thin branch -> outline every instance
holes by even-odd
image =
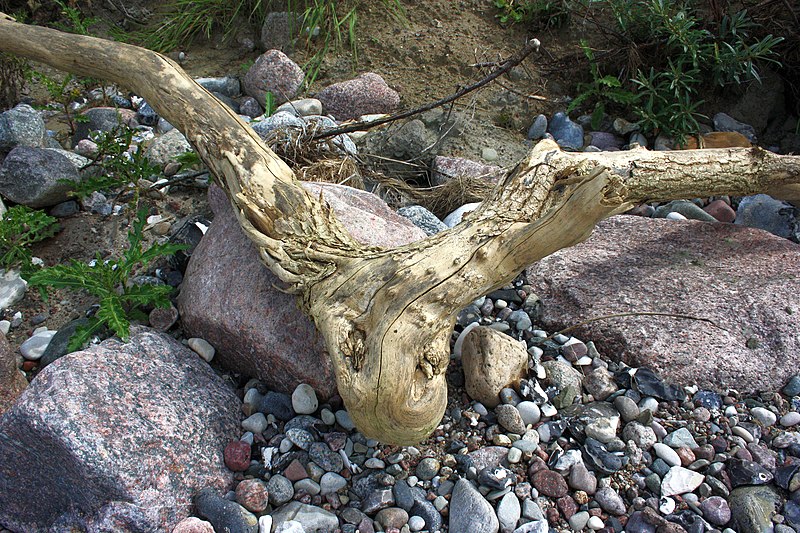
[[[477,89],[481,88],[519,64],[529,55],[533,52],[539,50],[540,42],[536,38],[527,43],[524,48],[503,63],[503,66],[495,70],[490,74],[476,83],[462,88],[455,93],[447,97],[414,109],[394,114],[384,118],[370,122],[359,122],[328,130],[314,135],[313,140],[331,137],[341,134],[367,130],[383,124],[410,117],[447,104],[452,102]]]

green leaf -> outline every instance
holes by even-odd
[[[100,306],[97,312],[96,317],[105,324],[118,336],[123,340],[127,340],[129,336],[130,323],[126,315],[125,309],[122,304],[122,299],[117,295],[109,295],[100,301]]]

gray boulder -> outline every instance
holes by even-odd
[[[138,125],[136,118],[136,112],[129,109],[120,109],[112,107],[94,107],[81,114],[86,119],[77,123],[75,133],[72,139],[73,145],[76,145],[80,140],[89,138],[90,133],[95,131],[110,132],[117,130],[123,126],[134,128]]]
[[[15,107],[0,114],[0,153],[6,153],[18,146],[45,147],[45,124],[38,111],[26,104],[20,104]]]
[[[7,156],[0,167],[0,194],[13,202],[35,208],[49,207],[67,200],[72,187],[68,182],[80,182],[79,167],[89,162],[89,160],[71,152],[56,149],[27,147],[20,146],[12,150]]]
[[[64,357],[44,369],[0,421],[0,524],[13,531],[169,531],[192,511],[192,496],[202,488],[230,489],[234,474],[224,466],[222,451],[229,441],[238,437],[240,402],[232,389],[198,356],[168,336],[142,328],[135,328],[127,345],[114,339]]]
[[[492,506],[468,480],[462,478],[455,484],[450,505],[449,532],[454,533],[498,533],[500,526],[498,519]]]
[[[261,262],[256,248],[242,232],[225,195],[218,187],[211,187],[208,198],[216,216],[213,223],[193,253],[185,274],[178,303],[184,329],[187,335],[202,337],[218,349],[215,361],[238,372],[258,378],[274,390],[291,393],[299,383],[308,383],[323,398],[329,398],[335,391],[335,379],[322,339],[310,320],[299,311],[295,298],[276,289],[281,283]],[[405,244],[425,237],[424,232],[392,211],[375,195],[344,186],[329,184],[304,184],[315,198],[321,193],[345,226],[357,240],[365,243],[388,246]]]
[[[759,194],[742,198],[736,212],[735,224],[764,230],[780,237],[787,238],[796,242],[800,242],[800,207],[796,207],[789,203],[771,197],[765,194]]]
[[[594,341],[601,353],[623,360],[631,366],[647,366],[667,381],[716,390],[734,388],[744,393],[759,390],[779,390],[800,366],[800,338],[797,334],[797,314],[800,310],[800,281],[792,267],[800,263],[800,246],[762,231],[726,224],[616,216],[600,223],[587,241],[547,257],[527,269],[528,279],[543,303],[541,322],[546,329],[557,330],[594,317],[633,312],[658,312],[692,316],[709,320],[656,316],[629,316],[592,322],[577,329],[573,335]]]
[[[176,157],[188,152],[192,152],[192,147],[184,135],[178,129],[173,129],[153,139],[144,154],[151,163],[163,167],[168,163],[174,161]]]

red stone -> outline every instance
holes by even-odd
[[[681,465],[685,467],[692,463],[696,460],[695,454],[687,447],[681,447],[677,449],[676,448],[676,452],[679,457],[681,461]]]
[[[727,203],[722,200],[714,200],[704,207],[704,211],[721,222],[732,223],[735,219],[736,213]]]
[[[283,473],[284,476],[291,481],[294,482],[299,480],[308,478],[308,474],[305,468],[302,463],[298,459],[294,459],[286,468]]]
[[[195,517],[188,517],[180,522],[172,529],[172,533],[214,533],[214,527],[208,522]]]
[[[24,361],[21,367],[23,371],[28,372],[32,371],[33,369],[37,367],[38,363],[37,361]]]
[[[565,496],[558,499],[556,503],[558,508],[565,519],[569,520],[578,510],[578,506],[576,502],[569,496]]]
[[[235,491],[236,497],[236,501],[244,508],[254,513],[259,513],[264,511],[268,505],[268,491],[265,483],[258,479],[245,479],[238,484]]]
[[[549,470],[539,470],[530,477],[531,484],[543,495],[549,497],[560,498],[568,494],[568,485],[562,476],[557,472]]]
[[[235,472],[246,470],[250,466],[251,445],[244,441],[232,441],[225,447],[224,454],[224,463],[229,469]]]

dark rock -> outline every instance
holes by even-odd
[[[49,211],[49,215],[55,217],[59,218],[63,218],[77,214],[80,210],[80,208],[77,201],[73,200],[68,200],[52,207]]]
[[[225,499],[219,496],[211,489],[202,489],[194,498],[194,503],[199,515],[207,519],[214,527],[215,531],[223,531],[231,533],[256,533],[258,529],[258,521],[256,517],[237,503]]]
[[[193,254],[185,275],[178,302],[183,328],[187,335],[202,337],[218,349],[215,361],[240,373],[258,378],[271,389],[291,393],[300,382],[310,384],[321,399],[330,397],[335,389],[335,378],[323,342],[310,320],[301,314],[293,297],[275,289],[281,283],[261,262],[256,248],[243,234],[227,199],[220,189],[212,187],[209,194],[210,203],[216,214],[215,221]],[[327,185],[309,185],[309,192],[316,197],[322,193],[344,225],[355,237],[365,243],[387,246],[404,244],[424,237],[425,233],[406,219],[394,213],[376,196],[344,186]]]
[[[169,241],[172,244],[178,244],[185,245],[189,248],[176,252],[169,260],[171,265],[180,272],[184,273],[188,264],[189,259],[211,223],[206,217],[199,215],[195,215],[183,220],[177,225],[178,229],[170,236]]]
[[[316,98],[322,102],[325,113],[333,116],[336,120],[341,121],[353,119],[362,115],[373,114],[390,113],[399,105],[400,97],[398,93],[389,87],[381,76],[375,73],[370,72],[361,74],[357,78],[329,85],[317,94]]]
[[[237,98],[241,93],[241,89],[239,79],[232,76],[226,76],[222,77],[214,77],[196,78],[195,82],[202,86],[207,90],[213,93],[219,93],[229,98]]]
[[[268,493],[268,498],[271,505],[276,506],[282,505],[290,501],[294,495],[294,490],[292,482],[287,478],[281,475],[272,475],[266,485]]]
[[[786,238],[796,242],[800,242],[800,209],[787,202],[781,201],[764,194],[745,197],[741,200],[737,209],[735,224],[764,230],[780,237]]]
[[[595,131],[588,133],[591,137],[591,145],[596,147],[603,151],[620,151],[625,143],[623,139],[617,136],[612,133]]]
[[[215,97],[230,108],[235,114],[240,114],[240,107],[238,102],[232,98],[218,92],[211,92]]]
[[[259,401],[256,409],[265,414],[272,414],[279,420],[288,421],[295,416],[291,401],[291,397],[287,394],[272,391],[268,391]]]
[[[426,500],[423,494],[421,498],[416,498],[414,504],[409,512],[409,516],[420,516],[424,521],[426,530],[431,531],[439,531],[442,527],[442,518],[440,513],[431,502]]]
[[[223,456],[226,467],[235,472],[245,471],[250,466],[251,456],[251,447],[249,443],[243,441],[235,440],[232,441],[225,447]]]
[[[422,229],[426,234],[430,236],[447,229],[446,225],[432,213],[423,207],[418,205],[413,205],[400,208],[396,213],[408,219],[418,227]]]
[[[259,56],[247,72],[242,81],[244,92],[258,101],[262,108],[266,108],[265,101],[267,91],[273,94],[274,104],[280,104],[294,98],[302,85],[304,74],[301,68],[280,50],[271,49]]]
[[[530,140],[538,140],[542,138],[547,131],[548,123],[547,116],[540,114],[536,116],[527,133],[527,138]]]
[[[606,447],[601,443],[593,438],[587,437],[583,448],[589,460],[589,464],[594,466],[595,469],[607,474],[612,474],[622,468],[623,464],[620,457],[608,451]]]
[[[593,339],[601,353],[613,353],[631,367],[648,367],[669,382],[692,383],[713,390],[733,388],[744,393],[756,390],[779,390],[800,365],[800,341],[796,329],[796,316],[784,311],[788,308],[800,309],[800,286],[786,275],[786,265],[800,264],[800,247],[762,232],[731,225],[618,216],[601,222],[587,241],[541,260],[527,271],[533,290],[543,301],[541,324],[546,329],[556,330],[574,322],[574,316],[604,316],[630,311],[630,301],[640,308],[685,315],[696,310],[719,327],[713,327],[702,321],[645,316],[590,323],[575,330],[576,337]],[[749,348],[746,339],[757,339],[757,347]],[[714,357],[697,357],[697,353],[710,353]],[[730,311],[747,308],[747,314]]]
[[[60,328],[50,341],[40,360],[40,364],[42,369],[59,358],[69,353],[68,347],[69,341],[78,328],[86,326],[89,321],[85,317],[70,321]]]
[[[683,401],[686,397],[686,393],[678,386],[666,383],[651,370],[645,366],[637,369],[631,374],[632,380],[632,388],[644,396],[652,396],[659,399],[667,401]]]
[[[34,148],[21,146],[11,150],[0,167],[0,194],[13,202],[35,208],[52,206],[67,200],[69,192],[72,188],[69,182],[76,183],[80,181],[79,167],[75,165],[77,161],[89,162],[84,158],[66,151],[47,148]]]
[[[239,103],[239,113],[243,115],[247,116],[251,118],[255,118],[260,116],[264,113],[264,109],[263,109],[255,98],[248,96],[242,98]]]
[[[549,497],[558,498],[565,496],[569,490],[567,483],[559,473],[551,470],[543,469],[533,473],[530,477],[530,481],[533,487],[537,489],[539,493]]]
[[[414,504],[414,500],[411,488],[405,481],[400,481],[393,486],[393,493],[396,505],[401,508],[409,512]]]
[[[800,395],[800,375],[795,374],[791,376],[781,390],[786,396],[792,397]]]
[[[363,511],[368,514],[373,514],[382,509],[390,507],[395,505],[394,497],[391,489],[387,488],[379,488],[369,493],[362,501],[361,506]]]
[[[723,132],[736,132],[745,136],[751,143],[757,143],[757,138],[755,130],[751,125],[743,123],[724,113],[717,113],[713,118],[714,128],[716,131]]]
[[[324,443],[312,443],[309,449],[309,458],[325,471],[330,472],[339,472],[344,467],[342,457],[337,453],[332,451],[328,445]]]
[[[488,467],[483,469],[479,472],[478,479],[480,484],[495,490],[502,490],[509,486],[516,481],[513,473],[501,466],[497,466],[495,467]]]
[[[148,126],[154,127],[158,124],[159,117],[158,113],[146,102],[142,102],[137,110],[136,117],[139,123],[143,125]]]
[[[85,119],[76,122],[76,128],[75,133],[72,138],[73,145],[76,145],[81,140],[89,138],[91,132],[99,131],[106,132],[112,132],[119,129],[124,126],[134,128],[139,124],[134,111],[126,109],[119,109],[111,107],[96,107],[87,110],[81,114]]]
[[[727,468],[733,488],[745,485],[763,485],[771,482],[773,478],[773,474],[757,463],[751,461],[739,459],[732,459],[727,462]]]
[[[708,409],[722,409],[722,400],[720,395],[714,391],[702,390],[696,393],[692,398],[693,401],[696,405],[704,407]]]
[[[112,339],[62,358],[42,371],[0,422],[0,523],[16,531],[70,530],[121,531],[171,530],[191,509],[191,497],[203,487],[227,491],[233,482],[232,473],[224,466],[221,450],[239,431],[239,401],[232,390],[195,354],[172,339],[143,328],[132,328],[129,344]],[[34,501],[46,501],[48,505],[30,505]],[[80,490],[63,489],[78,486]]]
[[[742,486],[731,491],[728,501],[731,512],[731,520],[728,526],[738,531],[757,532],[770,531],[772,526],[772,518],[783,502],[782,498],[776,490],[766,485],[757,486]]]
[[[8,343],[4,334],[0,331],[0,416],[8,410],[29,384],[17,366],[15,354]]]
[[[549,124],[549,131],[553,136],[559,146],[568,150],[579,150],[583,147],[584,139],[584,134],[582,126],[574,122],[563,112],[557,112],[552,117]]]
[[[15,107],[0,114],[0,154],[4,154],[19,146],[32,147],[45,147],[45,123],[38,112],[26,104],[20,104]]]

